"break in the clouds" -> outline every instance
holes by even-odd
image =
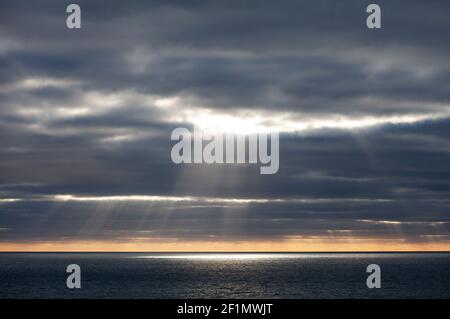
[[[229,241],[327,238],[388,240],[408,242],[449,241],[450,195],[450,25],[448,1],[378,1],[382,9],[382,29],[369,31],[365,25],[367,1],[208,1],[78,1],[82,9],[82,29],[69,31],[65,25],[67,3],[59,1],[0,1],[0,240],[4,242],[31,242],[61,240],[214,240]],[[260,176],[256,165],[174,165],[170,159],[170,133],[174,127],[195,125],[208,130],[227,130],[238,133],[280,131],[280,171],[272,176]]]

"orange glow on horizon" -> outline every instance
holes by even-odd
[[[331,242],[327,241],[303,242],[282,241],[276,242],[253,241],[227,242],[202,242],[198,241],[186,242],[123,242],[101,241],[70,241],[66,242],[56,242],[0,243],[0,252],[370,252],[387,251],[399,252],[403,251],[407,252],[420,251],[450,251],[450,242],[425,242],[415,243],[382,241],[378,242],[374,241],[362,242]]]

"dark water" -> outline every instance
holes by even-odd
[[[450,254],[442,253],[360,254],[188,254],[111,253],[0,253],[0,298],[450,298]],[[366,266],[373,263],[380,265],[382,274],[382,289],[367,289],[366,284]],[[82,272],[81,276],[82,288],[70,290],[66,287],[66,266],[73,263],[80,265]]]

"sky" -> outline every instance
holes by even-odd
[[[80,1],[82,29],[69,29],[65,26],[67,1],[0,1],[0,251],[305,251],[450,250],[450,31],[450,1],[377,1],[382,11],[382,29],[371,30],[366,27],[366,6],[374,1],[226,0],[188,1]],[[257,164],[174,164],[170,159],[172,129],[195,126],[214,132],[218,130],[240,134],[275,131],[280,133],[280,163],[278,174],[261,175]]]

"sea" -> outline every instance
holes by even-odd
[[[183,299],[206,298],[267,299],[278,298],[296,299],[327,298],[362,298],[366,299],[379,298],[450,298],[450,253],[0,253],[0,298],[118,298],[122,299],[141,298],[179,298]],[[81,288],[69,289],[65,284],[70,273],[65,272],[70,264],[80,265],[80,273]],[[366,282],[368,276],[367,267],[371,264],[379,265],[381,288],[368,288]]]

